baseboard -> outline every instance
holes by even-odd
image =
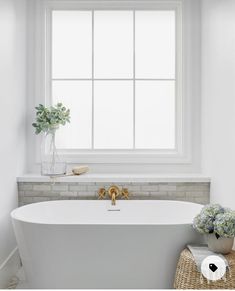
[[[0,289],[3,289],[7,288],[10,281],[13,276],[16,275],[17,272],[21,266],[20,258],[17,246],[9,255],[5,261],[0,265]]]

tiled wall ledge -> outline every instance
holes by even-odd
[[[54,179],[47,177],[28,175],[18,178],[19,206],[36,202],[53,200],[74,199],[97,199],[97,192],[100,187],[104,187],[107,188],[114,183],[121,187],[125,187],[129,189],[130,193],[130,199],[176,200],[194,202],[204,204],[209,203],[210,197],[210,179],[206,177],[198,176],[135,176],[117,175],[113,176],[109,175],[96,175],[86,174],[86,175],[75,177],[62,177]]]
[[[51,179],[51,178],[46,176],[42,176],[38,174],[29,174],[18,177],[17,180],[19,182],[74,182],[104,182],[119,183],[126,182],[130,183],[139,182],[167,182],[165,183],[172,182],[210,182],[210,178],[199,174],[195,175],[190,174],[178,175],[167,175],[145,174],[95,174],[87,173],[82,175],[76,176],[69,176],[59,177]]]

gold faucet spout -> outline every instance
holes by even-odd
[[[111,203],[112,205],[116,205],[116,199],[120,194],[120,190],[117,186],[113,185],[109,187],[108,192],[109,195],[111,199]]]
[[[116,205],[116,194],[113,192],[111,196],[111,199],[112,203],[110,204],[115,205]]]

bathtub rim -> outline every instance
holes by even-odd
[[[22,206],[18,207],[11,211],[10,215],[12,220],[12,221],[16,221],[29,224],[42,225],[46,225],[53,226],[51,225],[62,226],[76,226],[74,225],[81,226],[145,226],[143,225],[150,226],[155,226],[153,225],[160,226],[165,226],[188,225],[192,225],[193,221],[189,222],[182,222],[178,223],[174,222],[170,223],[169,222],[165,223],[148,222],[147,224],[146,222],[140,223],[141,222],[133,223],[111,223],[107,222],[99,223],[101,222],[94,223],[96,222],[90,223],[60,223],[62,222],[56,223],[44,222],[40,221],[40,222],[33,221],[17,216],[17,213],[18,209],[27,208],[31,206],[31,205],[46,204],[53,204],[53,202],[57,202],[61,203],[70,201],[70,203],[75,201],[78,202],[95,203],[93,202],[100,203],[104,203],[105,201],[109,201],[111,208],[111,204],[110,200],[87,200],[83,199],[85,200],[55,200],[32,203]],[[162,201],[172,203],[191,205],[197,205],[201,207],[201,208],[205,205],[201,204],[187,201],[167,200],[157,200],[141,199],[139,200],[120,200],[118,201],[123,201],[125,203],[133,203],[131,202],[138,203],[144,202],[155,203]],[[199,214],[200,210],[198,210]],[[196,217],[197,213],[195,213]]]

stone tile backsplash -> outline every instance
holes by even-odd
[[[30,203],[53,200],[80,199],[97,199],[98,195],[97,192],[99,188],[103,187],[107,188],[114,183],[89,182],[80,183],[76,182],[22,182],[18,182],[19,207]],[[118,186],[127,188],[130,192],[130,199],[157,200],[176,200],[194,202],[204,204],[210,203],[210,182],[170,182],[166,183],[156,182],[157,183],[149,182],[137,182],[135,183],[115,183]]]

